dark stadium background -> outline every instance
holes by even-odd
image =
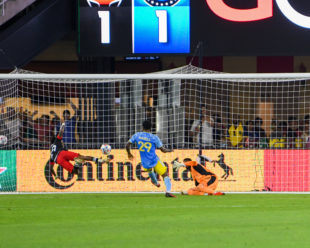
[[[30,5],[5,22],[0,27],[0,70],[4,72],[10,71],[15,67],[41,72],[78,73],[138,73],[164,70],[184,65],[192,60],[191,55],[157,55],[139,57],[135,56],[126,57],[118,52],[117,56],[113,56],[113,52],[96,56],[81,55],[77,53],[79,36],[78,32],[79,14],[78,5],[85,9],[86,0],[32,0]],[[200,65],[208,69],[229,72],[293,72],[308,71],[310,67],[310,61],[309,30],[299,27],[287,20],[279,10],[274,0],[274,17],[257,22],[241,23],[228,22],[214,15],[204,0],[191,0],[191,51],[192,55],[198,55],[195,49],[199,41],[203,41],[203,61]],[[228,0],[224,2],[235,8],[254,8],[257,4],[256,0]],[[297,11],[308,16],[310,12],[310,5],[309,1],[296,0],[289,2]],[[120,8],[130,6],[132,1],[124,0]],[[130,33],[130,28],[124,26],[119,34],[125,32]],[[198,58],[194,58],[193,64],[198,65]],[[127,42],[123,42],[123,46],[130,47]],[[79,37],[83,39],[83,33]]]

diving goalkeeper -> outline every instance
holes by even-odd
[[[196,195],[203,195],[206,193],[209,195],[224,195],[224,193],[220,192],[214,192],[217,187],[218,183],[218,179],[216,175],[214,173],[207,169],[201,164],[204,164],[204,161],[213,162],[215,162],[214,161],[203,155],[198,155],[197,161],[193,161],[189,158],[185,158],[182,163],[178,161],[178,158],[172,161],[173,169],[177,170],[181,167],[185,167],[188,171],[190,171],[196,187],[190,188],[190,189],[186,191],[182,191],[181,194]]]
[[[109,155],[107,159],[106,160],[94,157],[88,156],[84,156],[66,149],[62,140],[63,135],[65,127],[65,123],[62,123],[58,134],[57,137],[53,137],[50,148],[50,168],[52,175],[54,175],[56,179],[58,177],[57,176],[53,168],[55,163],[59,164],[61,166],[65,169],[70,173],[74,174],[78,174],[80,168],[81,168],[84,161],[92,161],[98,164],[99,163],[103,163],[108,162],[113,159],[113,155]],[[74,166],[69,162],[71,161],[75,161],[75,165]]]

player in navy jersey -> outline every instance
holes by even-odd
[[[62,123],[58,135],[52,139],[52,143],[50,147],[50,169],[52,174],[57,178],[56,174],[53,169],[54,164],[56,163],[58,164],[68,171],[69,173],[78,174],[79,169],[81,168],[84,161],[92,161],[96,163],[102,163],[109,162],[114,157],[110,154],[106,160],[90,156],[84,156],[74,152],[70,151],[67,150],[64,145],[62,138],[65,128],[65,123]],[[74,166],[69,162],[71,161],[75,161],[75,165]]]
[[[131,160],[134,158],[130,150],[132,144],[136,143],[138,147],[140,153],[141,161],[143,168],[148,172],[150,177],[153,184],[159,187],[157,179],[153,170],[158,174],[162,176],[166,187],[166,197],[175,197],[171,192],[171,181],[168,175],[167,167],[161,161],[157,155],[155,151],[156,149],[160,149],[163,153],[172,152],[172,149],[165,148],[159,138],[151,133],[151,127],[152,125],[150,121],[147,120],[143,122],[143,132],[138,132],[134,134],[128,142],[126,146],[126,150],[128,154],[128,158]]]

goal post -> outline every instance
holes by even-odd
[[[158,136],[165,146],[173,148],[173,153],[156,152],[168,168],[173,191],[185,190],[195,185],[187,170],[172,171],[171,161],[178,156],[180,160],[189,157],[196,161],[197,154],[201,153],[216,161],[205,165],[219,177],[218,190],[229,192],[271,191],[276,192],[310,192],[310,178],[308,166],[310,161],[310,73],[258,74],[238,74],[220,73],[202,69],[189,65],[167,71],[147,74],[46,74],[20,70],[7,74],[0,74],[0,192],[160,192],[165,190],[161,179],[161,188],[155,188],[141,166],[139,152],[133,147],[134,161],[128,160],[125,146],[130,137],[135,133],[142,130],[142,122],[147,119],[152,121],[152,132]],[[69,149],[81,154],[98,157],[103,156],[100,151],[100,146],[105,143],[111,145],[114,158],[109,164],[97,165],[91,162],[85,163],[80,174],[76,176],[69,175],[60,165],[55,167],[58,178],[50,174],[48,167],[50,138],[57,133],[62,122],[66,123],[64,142]]]

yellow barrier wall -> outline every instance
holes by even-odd
[[[41,117],[41,115],[48,115],[52,118],[53,116],[49,112],[53,110],[61,119],[63,116],[63,111],[66,109],[70,110],[71,116],[75,113],[71,106],[69,102],[64,104],[44,105],[46,104],[35,104],[31,103],[31,99],[29,98],[6,98],[4,106],[5,113],[7,107],[12,107],[17,111],[18,111],[18,107],[22,107],[23,111],[27,110],[31,112],[38,111],[38,114],[33,118],[35,119]],[[78,108],[78,98],[70,98],[70,102],[71,100]]]
[[[54,178],[48,183],[49,174],[45,172],[45,165],[49,158],[49,151],[45,150],[28,151],[17,151],[17,190],[23,192],[105,192],[113,192],[124,191],[128,192],[147,191],[164,191],[165,187],[163,182],[160,178],[161,187],[157,188],[151,184],[150,180],[142,181],[147,178],[147,173],[141,173],[137,167],[140,161],[140,157],[137,150],[132,150],[135,157],[134,161],[130,162],[127,158],[127,154],[125,150],[112,150],[115,160],[109,165],[105,164],[99,167],[93,163],[88,163],[88,167],[84,166],[82,175],[69,178],[66,172],[60,174],[63,178],[54,180]],[[263,189],[263,182],[264,150],[211,150],[202,152],[213,159],[218,159],[218,155],[223,152],[225,156],[225,160],[226,164],[233,168],[234,175],[229,177],[225,180],[220,178],[224,173],[222,169],[217,165],[213,168],[213,164],[209,163],[208,168],[216,173],[220,180],[218,187],[218,191],[246,191],[259,190]],[[176,150],[174,153],[165,153],[157,152],[162,161],[169,165],[169,173],[172,180],[172,191],[178,191],[194,187],[194,183],[187,174],[182,167],[177,174],[172,172],[172,165],[169,163],[176,157],[183,159],[186,157],[196,158],[198,150]],[[101,150],[76,150],[74,151],[84,155],[96,156],[101,157]],[[122,165],[126,164],[133,169],[129,171],[129,177],[127,167]],[[54,169],[57,169],[57,164]]]

